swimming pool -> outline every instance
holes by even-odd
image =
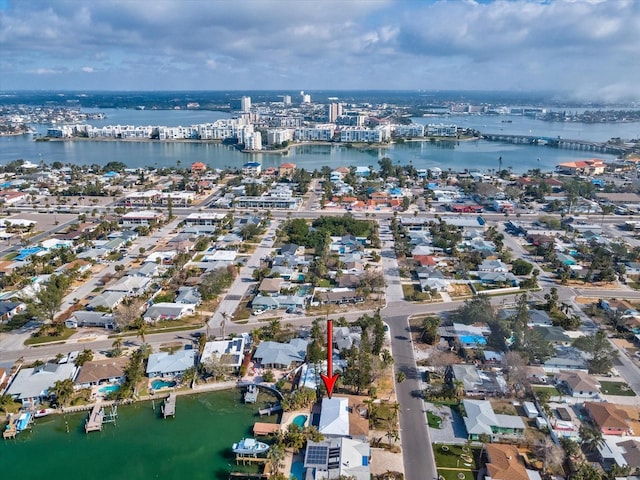
[[[462,335],[458,338],[460,338],[460,342],[464,345],[471,345],[475,344],[484,345],[487,343],[485,338],[483,336],[479,335]]]
[[[304,469],[304,465],[303,462],[294,462],[291,467],[291,471],[290,480],[303,480]]]
[[[176,386],[176,382],[174,381],[154,380],[151,385],[152,389],[157,390],[164,388],[174,387]]]
[[[99,393],[100,393],[108,394],[116,391],[121,387],[118,385],[108,385],[98,389]]]
[[[300,428],[304,428],[305,425],[308,417],[306,416],[308,415],[299,415],[295,417],[292,422],[293,423],[299,426]]]

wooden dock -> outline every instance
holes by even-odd
[[[10,416],[9,417],[8,422],[3,433],[3,438],[6,439],[12,439],[16,437],[17,433],[17,429],[12,415]]]
[[[177,398],[175,393],[171,393],[164,401],[164,403],[161,409],[164,419],[170,416],[175,417],[176,399]]]
[[[269,460],[267,458],[251,456],[245,456],[236,454],[236,462],[238,465],[241,461],[244,465],[246,462],[251,463],[265,463]]]
[[[282,411],[282,408],[280,404],[259,410],[259,414],[260,416],[265,415],[270,415],[274,413]]]
[[[85,425],[85,434],[93,431],[101,431],[103,423],[104,417],[104,409],[98,401],[93,407],[91,412],[86,420]]]
[[[244,402],[247,403],[256,403],[257,401],[259,390],[257,385],[253,384],[252,384],[248,386],[246,391],[244,395]]]

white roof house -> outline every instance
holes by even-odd
[[[287,343],[282,343],[270,341],[261,342],[258,346],[254,354],[254,358],[264,366],[269,367],[284,368],[288,368],[293,364],[299,364],[304,362],[306,356],[307,340],[296,338]]]
[[[172,353],[164,352],[154,353],[149,356],[146,372],[149,377],[161,377],[181,375],[187,369],[195,366],[195,362],[196,350],[192,349],[188,350],[182,350]]]
[[[244,357],[245,341],[244,336],[227,340],[206,342],[200,360],[201,364],[205,364],[210,361],[211,361],[214,356],[220,359],[221,364],[232,367],[239,368],[241,365]]]
[[[349,436],[349,423],[348,398],[342,397],[337,397],[327,398],[323,398],[319,426],[319,432],[326,436]]]
[[[149,307],[143,316],[145,321],[149,322],[166,319],[169,320],[182,318],[183,316],[193,314],[195,313],[195,305],[191,304],[164,302],[160,302]]]
[[[35,404],[48,396],[48,391],[54,384],[57,381],[74,378],[78,368],[72,363],[61,364],[53,363],[49,363],[33,368],[27,368],[20,370],[5,393],[16,399],[21,400],[24,405]]]
[[[463,419],[470,439],[478,439],[478,436],[483,434],[491,436],[504,434],[511,435],[520,435],[524,434],[525,426],[524,422],[519,416],[499,414],[494,412],[490,402],[485,400],[471,400],[465,399],[463,403],[466,415]]]

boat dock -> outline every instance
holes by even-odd
[[[271,434],[280,431],[280,424],[256,422],[253,428],[253,432],[255,436],[266,436]]]
[[[244,402],[247,403],[256,403],[257,401],[259,390],[257,385],[253,384],[252,384],[248,386],[246,391],[244,395]]]
[[[164,401],[164,403],[161,408],[164,420],[165,419],[170,416],[175,417],[176,399],[177,398],[175,393],[171,393]]]
[[[91,412],[86,420],[85,425],[85,434],[93,431],[101,431],[104,418],[104,409],[98,401],[93,407]]]
[[[3,438],[6,439],[12,439],[16,437],[17,433],[17,429],[12,415],[10,416],[9,417],[8,422],[3,432]]]
[[[110,413],[106,414],[104,409],[98,401],[93,407],[88,417],[85,422],[85,434],[94,431],[101,431],[103,424],[108,423],[116,424],[117,416],[117,405],[112,405]]]
[[[265,415],[269,415],[282,411],[282,408],[280,404],[259,410],[259,414],[260,416]]]
[[[253,463],[265,463],[269,460],[266,458],[259,457],[253,456],[246,456],[238,454],[236,454],[236,464],[239,464],[241,461],[244,465],[246,462]]]

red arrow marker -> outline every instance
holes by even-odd
[[[329,398],[331,398],[335,384],[339,374],[333,375],[332,366],[332,320],[329,319],[327,326],[327,335],[328,339],[327,344],[327,375],[321,374],[321,377],[325,385]]]

